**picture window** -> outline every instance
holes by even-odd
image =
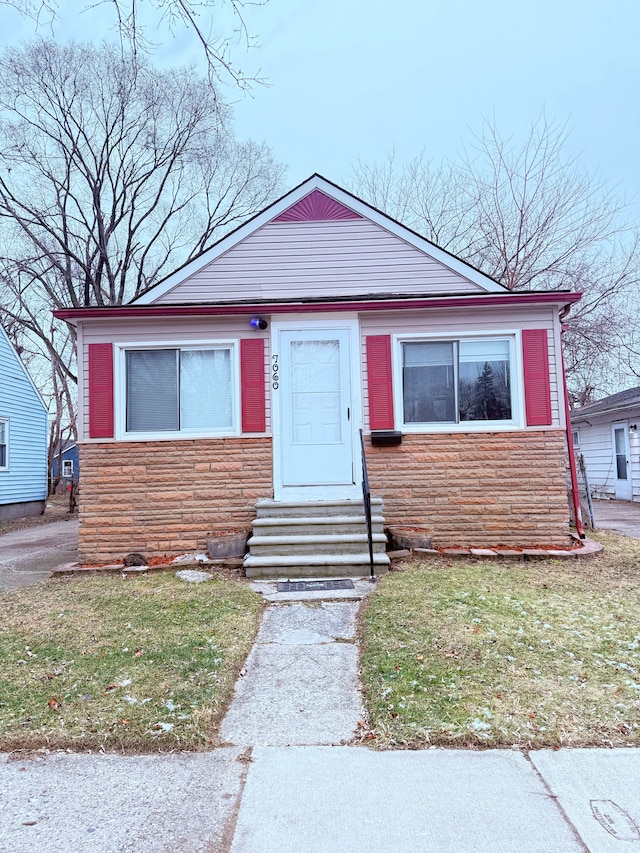
[[[126,431],[146,433],[167,432],[217,433],[230,431],[234,428],[232,374],[232,346],[211,348],[177,348],[137,350],[126,350]]]
[[[405,424],[428,424],[491,421],[503,422],[513,420],[513,406],[511,384],[511,347],[509,338],[435,341],[405,341],[401,343],[402,359],[403,420]]]

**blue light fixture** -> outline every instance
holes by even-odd
[[[267,321],[262,318],[258,317],[252,317],[250,321],[250,325],[252,329],[266,330],[268,326]]]

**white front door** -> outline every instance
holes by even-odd
[[[274,490],[276,499],[315,500],[357,497],[354,459],[354,410],[352,388],[352,330],[348,328],[311,328],[295,329],[279,328],[277,332],[278,390],[274,397],[278,410],[275,453],[277,457],[274,474]]]
[[[612,425],[613,457],[613,462],[615,493],[615,498],[619,500],[632,500],[632,487],[630,463],[630,452],[629,443],[628,424],[626,423],[617,423]]]

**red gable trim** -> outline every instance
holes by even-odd
[[[359,312],[395,310],[483,307],[537,304],[555,304],[561,306],[573,304],[581,299],[581,293],[544,292],[533,294],[498,294],[465,296],[376,300],[350,300],[329,302],[253,303],[249,304],[183,305],[156,305],[93,307],[70,309],[59,309],[53,312],[56,318],[71,321],[78,319],[107,318],[137,318],[149,316],[163,317],[180,316],[216,316],[266,314],[280,314],[319,312]]]
[[[266,428],[265,405],[265,377],[264,354],[264,340],[260,338],[240,339],[241,404],[242,412],[242,432],[264,432]]]
[[[547,331],[543,329],[522,330],[526,418],[528,426],[537,426],[550,425],[552,421],[548,347]]]
[[[89,434],[91,438],[110,438],[114,436],[113,366],[113,349],[111,343],[88,344],[89,417]]]
[[[393,392],[391,354],[391,340],[389,335],[366,336],[366,348],[370,429],[375,430],[394,429]]]
[[[364,218],[361,215],[341,204],[318,190],[314,190],[309,194],[273,219],[273,222],[323,221],[333,220],[356,219]]]

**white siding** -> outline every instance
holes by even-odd
[[[29,379],[23,365],[4,332],[0,328],[0,417],[9,419],[9,447],[8,470],[0,471],[0,505],[45,500],[47,493],[47,413],[42,400]]]
[[[613,448],[612,423],[625,422],[629,425],[636,424],[640,428],[640,406],[636,409],[626,410],[622,413],[590,416],[588,421],[574,424],[573,429],[579,431],[579,445],[575,453],[583,453],[591,495],[597,498],[615,498],[615,462]],[[629,430],[630,462],[633,496],[633,501],[640,501],[640,430]]]
[[[561,361],[557,352],[555,329],[554,310],[550,308],[504,308],[487,307],[483,308],[429,310],[431,311],[370,313],[361,315],[361,338],[363,397],[365,404],[364,420],[367,430],[369,425],[365,338],[369,335],[445,335],[454,338],[458,335],[501,333],[511,333],[527,329],[547,328],[548,334],[552,420],[552,428],[563,428],[565,424],[562,384]],[[523,400],[523,378],[514,374],[513,381],[519,382],[520,395]]]
[[[389,294],[442,294],[484,292],[481,287],[369,220],[358,219],[344,221],[277,223],[265,225],[212,262],[157,299],[155,304],[190,303],[205,303],[243,299],[276,299]]]
[[[165,343],[173,345],[186,345],[196,342],[214,343],[220,340],[230,340],[237,341],[242,337],[263,337],[265,341],[265,372],[269,376],[271,359],[269,343],[269,332],[259,332],[249,329],[249,316],[240,318],[147,318],[143,321],[122,319],[115,328],[112,322],[86,323],[82,325],[82,335],[78,337],[82,342],[82,372],[84,379],[81,385],[82,391],[82,406],[78,407],[82,414],[81,441],[89,441],[88,366],[88,345],[92,343],[134,344],[155,343]],[[270,434],[271,426],[270,398],[267,394],[266,409],[266,430]],[[114,383],[117,389],[117,372],[114,376]]]

